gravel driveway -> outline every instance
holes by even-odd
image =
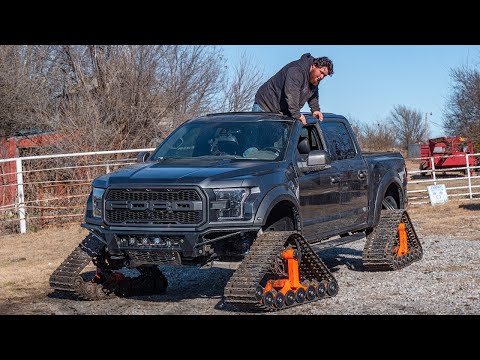
[[[424,251],[423,259],[402,270],[393,272],[365,272],[362,268],[362,251],[365,239],[333,249],[322,251],[320,255],[337,279],[339,286],[338,296],[266,315],[327,314],[356,315],[411,314],[480,314],[480,241],[471,241],[451,236],[423,236],[419,235]],[[238,311],[232,306],[222,304],[221,300],[224,286],[234,270],[216,267],[204,269],[185,267],[164,266],[160,267],[167,277],[170,285],[165,295],[133,298],[113,298],[108,300],[92,302],[72,300],[54,293],[49,289],[45,289],[44,294],[34,298],[12,299],[0,304],[0,314],[175,314],[218,315],[246,314]]]

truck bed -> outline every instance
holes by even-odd
[[[398,152],[392,152],[388,151],[390,152],[363,152],[364,157],[370,157],[368,158],[377,157],[395,157],[393,158],[404,157]]]

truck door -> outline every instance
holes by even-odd
[[[339,229],[352,229],[367,222],[368,214],[368,169],[361,152],[356,149],[355,144],[345,124],[340,121],[330,121],[321,124],[321,128],[325,137],[328,146],[332,161],[332,168],[335,167],[340,175],[340,207],[341,217],[337,224]]]
[[[303,235],[308,240],[320,238],[322,233],[333,231],[337,225],[340,208],[340,174],[333,165],[330,169],[311,171],[307,171],[303,168],[298,167],[299,179],[299,199],[303,221]],[[316,126],[312,125],[307,125],[302,129],[297,148],[297,162],[305,162],[310,150],[323,150],[324,148]]]

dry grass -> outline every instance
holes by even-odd
[[[0,236],[0,300],[16,297],[23,297],[50,292],[48,281],[51,274],[86,235],[89,232],[78,225],[73,225],[66,227],[51,228],[34,233]]]
[[[480,240],[480,202],[465,201],[463,202],[451,202],[441,205],[432,206],[430,205],[412,206],[408,208],[408,212],[412,220],[416,226],[416,230],[422,234],[427,235],[456,235],[468,240]]]

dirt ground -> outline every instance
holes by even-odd
[[[218,268],[199,269],[195,268],[166,266],[162,268],[170,283],[167,294],[162,296],[107,300],[98,302],[80,302],[53,293],[48,283],[49,277],[54,270],[87,234],[86,230],[77,225],[46,229],[34,233],[0,236],[0,314],[158,314],[236,314],[234,309],[222,308],[221,299],[224,285],[234,271],[230,269]],[[449,257],[442,247],[442,241],[447,238],[454,250],[460,242],[463,248],[468,249],[474,244],[478,247],[480,243],[480,202],[451,202],[444,205],[434,206],[426,205],[409,207],[408,212],[421,239],[425,239],[426,246]],[[393,275],[371,275],[362,274],[361,265],[361,256],[362,244],[355,247],[348,244],[343,247],[329,250],[321,255],[328,266],[336,269],[341,291],[343,286],[358,286],[363,289],[358,281],[370,280],[378,282],[376,286]],[[475,286],[472,290],[478,292],[478,265],[475,261],[480,256],[473,246],[470,260],[464,260],[470,263],[472,273],[466,274],[464,287]],[[429,308],[412,310],[413,313],[469,313],[468,309],[476,310],[475,305],[465,305],[467,310],[455,308],[433,310]],[[365,304],[361,309],[356,310],[338,307],[337,313],[386,313],[382,308],[369,307]],[[425,274],[430,274],[436,270],[421,264],[422,260],[401,271],[414,274],[415,266]],[[445,264],[442,271],[459,272],[465,267],[462,262]],[[342,291],[332,300],[335,304],[342,305]],[[468,294],[466,302],[472,301],[478,303],[478,295]],[[427,261],[444,261],[431,253],[432,259]],[[313,303],[309,312],[316,313],[324,311],[313,308]],[[469,250],[461,250],[460,257]],[[473,283],[469,279],[473,276],[477,278]],[[93,270],[92,266],[86,270]],[[436,277],[443,279],[442,275]]]

